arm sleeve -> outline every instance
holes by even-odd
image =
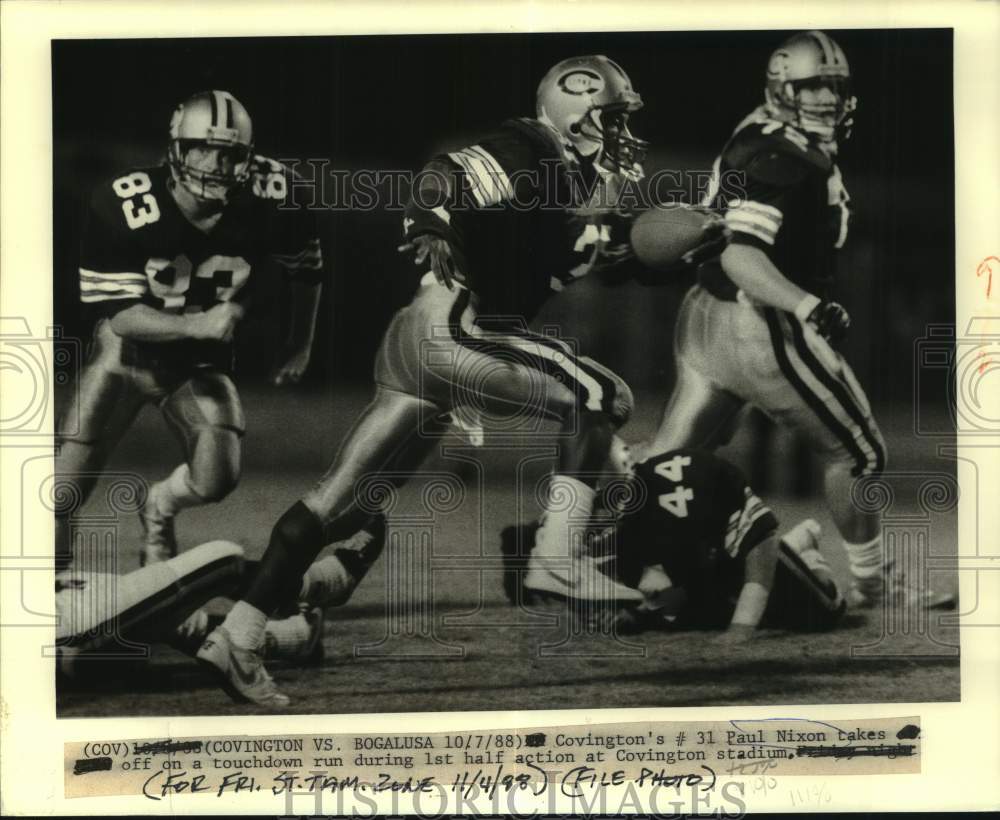
[[[759,498],[748,484],[740,470],[730,463],[719,460],[718,489],[720,506],[729,512],[723,544],[726,553],[732,558],[743,558],[753,549],[774,533],[778,526],[778,520],[769,507]]]
[[[144,268],[145,260],[126,227],[119,198],[115,197],[110,184],[104,184],[94,191],[84,220],[79,259],[79,278],[81,302],[99,315],[110,316],[145,299],[150,289]]]
[[[768,251],[774,244],[781,227],[795,187],[804,177],[807,170],[803,163],[777,149],[766,149],[750,159],[745,170],[745,187],[744,196],[726,202],[725,223],[733,231],[733,244],[750,244]]]

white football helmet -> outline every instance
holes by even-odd
[[[199,199],[226,202],[234,190],[249,180],[252,151],[252,123],[246,108],[229,92],[218,90],[198,92],[178,106],[171,119],[168,163],[175,180]]]
[[[858,102],[851,92],[849,66],[844,52],[834,40],[821,31],[808,31],[794,35],[772,53],[767,67],[765,97],[768,110],[771,115],[817,137],[823,142],[846,138],[849,134],[852,114]]]
[[[629,115],[643,106],[640,95],[633,89],[628,76],[618,64],[603,55],[593,55],[566,59],[555,65],[542,79],[537,90],[536,107],[538,119],[556,130],[564,141],[573,146],[582,156],[590,156],[601,150],[600,159],[609,169],[631,171],[644,157],[649,143],[633,136],[627,126]]]

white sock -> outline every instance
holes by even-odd
[[[268,620],[265,625],[265,642],[269,647],[273,644],[273,657],[283,659],[290,659],[302,652],[309,642],[310,636],[310,625],[301,613],[288,618],[277,620]]]
[[[222,625],[227,629],[234,644],[243,649],[258,650],[263,646],[267,621],[266,615],[260,610],[244,601],[237,601],[226,617]]]
[[[847,554],[852,575],[856,578],[870,578],[882,571],[884,562],[881,533],[870,541],[858,544],[844,541],[843,544]]]
[[[172,518],[183,509],[205,503],[203,499],[190,488],[190,472],[186,463],[179,466],[164,480],[153,485],[150,491],[150,497],[156,510],[165,518]]]
[[[555,474],[550,478],[549,493],[549,507],[543,515],[542,524],[537,533],[533,553],[543,557],[567,557],[580,555],[583,551],[583,529],[591,517],[596,491],[580,480],[566,475]],[[573,525],[581,528],[577,534],[571,530]]]

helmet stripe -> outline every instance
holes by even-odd
[[[823,52],[824,58],[824,63],[829,66],[835,66],[836,62],[835,51],[827,35],[821,31],[814,31],[810,33],[817,42]]]
[[[234,119],[233,98],[229,95],[225,95],[226,111],[226,127],[231,129],[234,128]]]
[[[209,97],[211,113],[211,127],[218,127],[218,116],[219,118],[218,105],[216,95],[217,92],[213,91],[208,94]]]

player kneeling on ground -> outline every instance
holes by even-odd
[[[629,478],[628,500],[615,505],[607,492],[605,505],[617,521],[589,541],[593,555],[607,557],[606,568],[617,580],[643,593],[643,603],[621,611],[616,620],[619,633],[632,633],[650,629],[726,629],[734,637],[749,637],[758,626],[803,630],[820,630],[835,627],[847,605],[817,547],[821,527],[813,519],[803,521],[782,536],[777,536],[778,522],[772,511],[756,496],[737,467],[711,453],[697,450],[675,450],[656,455],[636,466],[629,464],[627,447],[620,441],[615,454],[616,470]],[[501,540],[506,563],[505,590],[516,603],[520,578],[517,566],[518,542],[530,544],[535,524],[505,529]]]

